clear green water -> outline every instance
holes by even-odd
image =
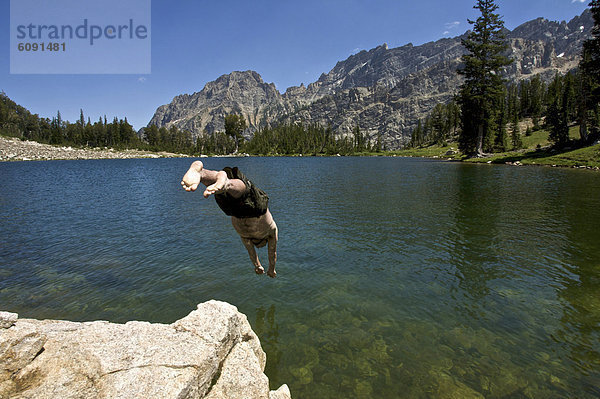
[[[169,323],[189,313],[197,303],[212,299],[229,301],[247,315],[268,356],[266,372],[273,388],[287,382],[295,398],[519,398],[600,398],[600,174],[584,171],[455,164],[400,158],[213,158],[204,163],[213,170],[236,164],[271,196],[271,209],[280,229],[278,279],[255,275],[246,253],[229,222],[211,199],[182,191],[178,183],[191,160],[133,160],[0,163],[0,309],[17,312],[23,317],[124,321],[135,319]],[[259,252],[266,262],[266,250]]]

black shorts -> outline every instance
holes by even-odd
[[[264,215],[268,208],[268,203],[269,197],[265,192],[256,186],[236,167],[232,168],[226,167],[222,170],[225,171],[229,179],[238,179],[244,182],[246,186],[246,193],[239,198],[235,198],[227,193],[215,194],[215,199],[220,208],[228,215],[243,218],[258,217]]]

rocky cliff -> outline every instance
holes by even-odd
[[[155,113],[150,123],[159,126],[167,126],[176,125],[178,128],[191,131],[194,135],[204,132],[211,133],[217,131],[224,131],[224,118],[227,114],[234,113],[241,114],[245,116],[250,127],[256,129],[260,124],[262,120],[271,120],[281,113],[285,112],[284,108],[279,110],[278,105],[283,106],[282,96],[272,83],[266,84],[259,74],[253,71],[242,72],[236,71],[227,75],[223,75],[213,82],[209,82],[200,92],[176,96],[170,104],[160,106]]]
[[[177,126],[191,131],[193,136],[224,130],[224,116],[229,113],[242,113],[248,122],[247,136],[260,127],[286,122],[316,123],[331,126],[338,135],[350,134],[356,124],[373,139],[379,134],[390,149],[398,147],[407,141],[418,120],[428,114],[438,102],[447,102],[457,91],[462,81],[456,71],[466,50],[460,43],[466,34],[416,46],[411,44],[389,49],[386,43],[368,51],[362,51],[336,64],[333,69],[313,83],[289,88],[281,95],[273,84],[266,84],[255,71],[233,72],[207,84],[203,90],[195,94],[177,96],[170,104],[159,107],[150,123],[159,126]],[[516,61],[503,72],[512,81],[526,79],[538,73],[548,80],[557,72],[566,72],[577,66],[583,41],[589,36],[594,22],[588,9],[582,15],[574,18],[569,22],[555,22],[540,18],[523,24],[513,30],[505,32],[509,47],[506,54]]]
[[[20,319],[14,313],[0,312],[0,398],[86,398],[210,398],[254,398],[277,399],[290,398],[289,390],[285,384],[276,391],[269,391],[269,380],[263,373],[266,357],[245,316],[233,306],[222,302],[210,301],[200,305],[187,316],[169,325],[134,321],[123,324],[115,324],[104,321],[77,323],[68,321]]]

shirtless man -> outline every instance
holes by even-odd
[[[276,277],[275,265],[277,258],[276,248],[278,239],[278,229],[268,208],[268,196],[243,175],[237,168],[225,168],[221,171],[205,170],[201,161],[194,161],[180,182],[185,191],[195,191],[200,183],[206,186],[203,196],[207,198],[214,193],[216,202],[225,213],[230,216],[234,228],[240,236],[254,266],[256,274],[263,274],[264,270],[257,255],[255,247],[261,248],[268,244],[268,253],[269,267],[266,274],[272,278]]]

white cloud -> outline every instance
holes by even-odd
[[[573,0],[570,2],[574,3],[579,2],[579,3],[583,3],[589,0]]]
[[[147,80],[146,77],[142,77],[144,76],[140,77],[137,79],[138,82],[143,83]]]
[[[444,24],[445,28],[448,30],[450,30],[456,28],[460,25],[460,23],[459,21],[455,21],[453,22],[449,22]]]
[[[450,35],[451,31],[459,27],[460,26],[460,22],[458,21],[454,21],[452,22],[448,22],[444,24],[445,30],[443,33],[444,36],[449,35]]]

